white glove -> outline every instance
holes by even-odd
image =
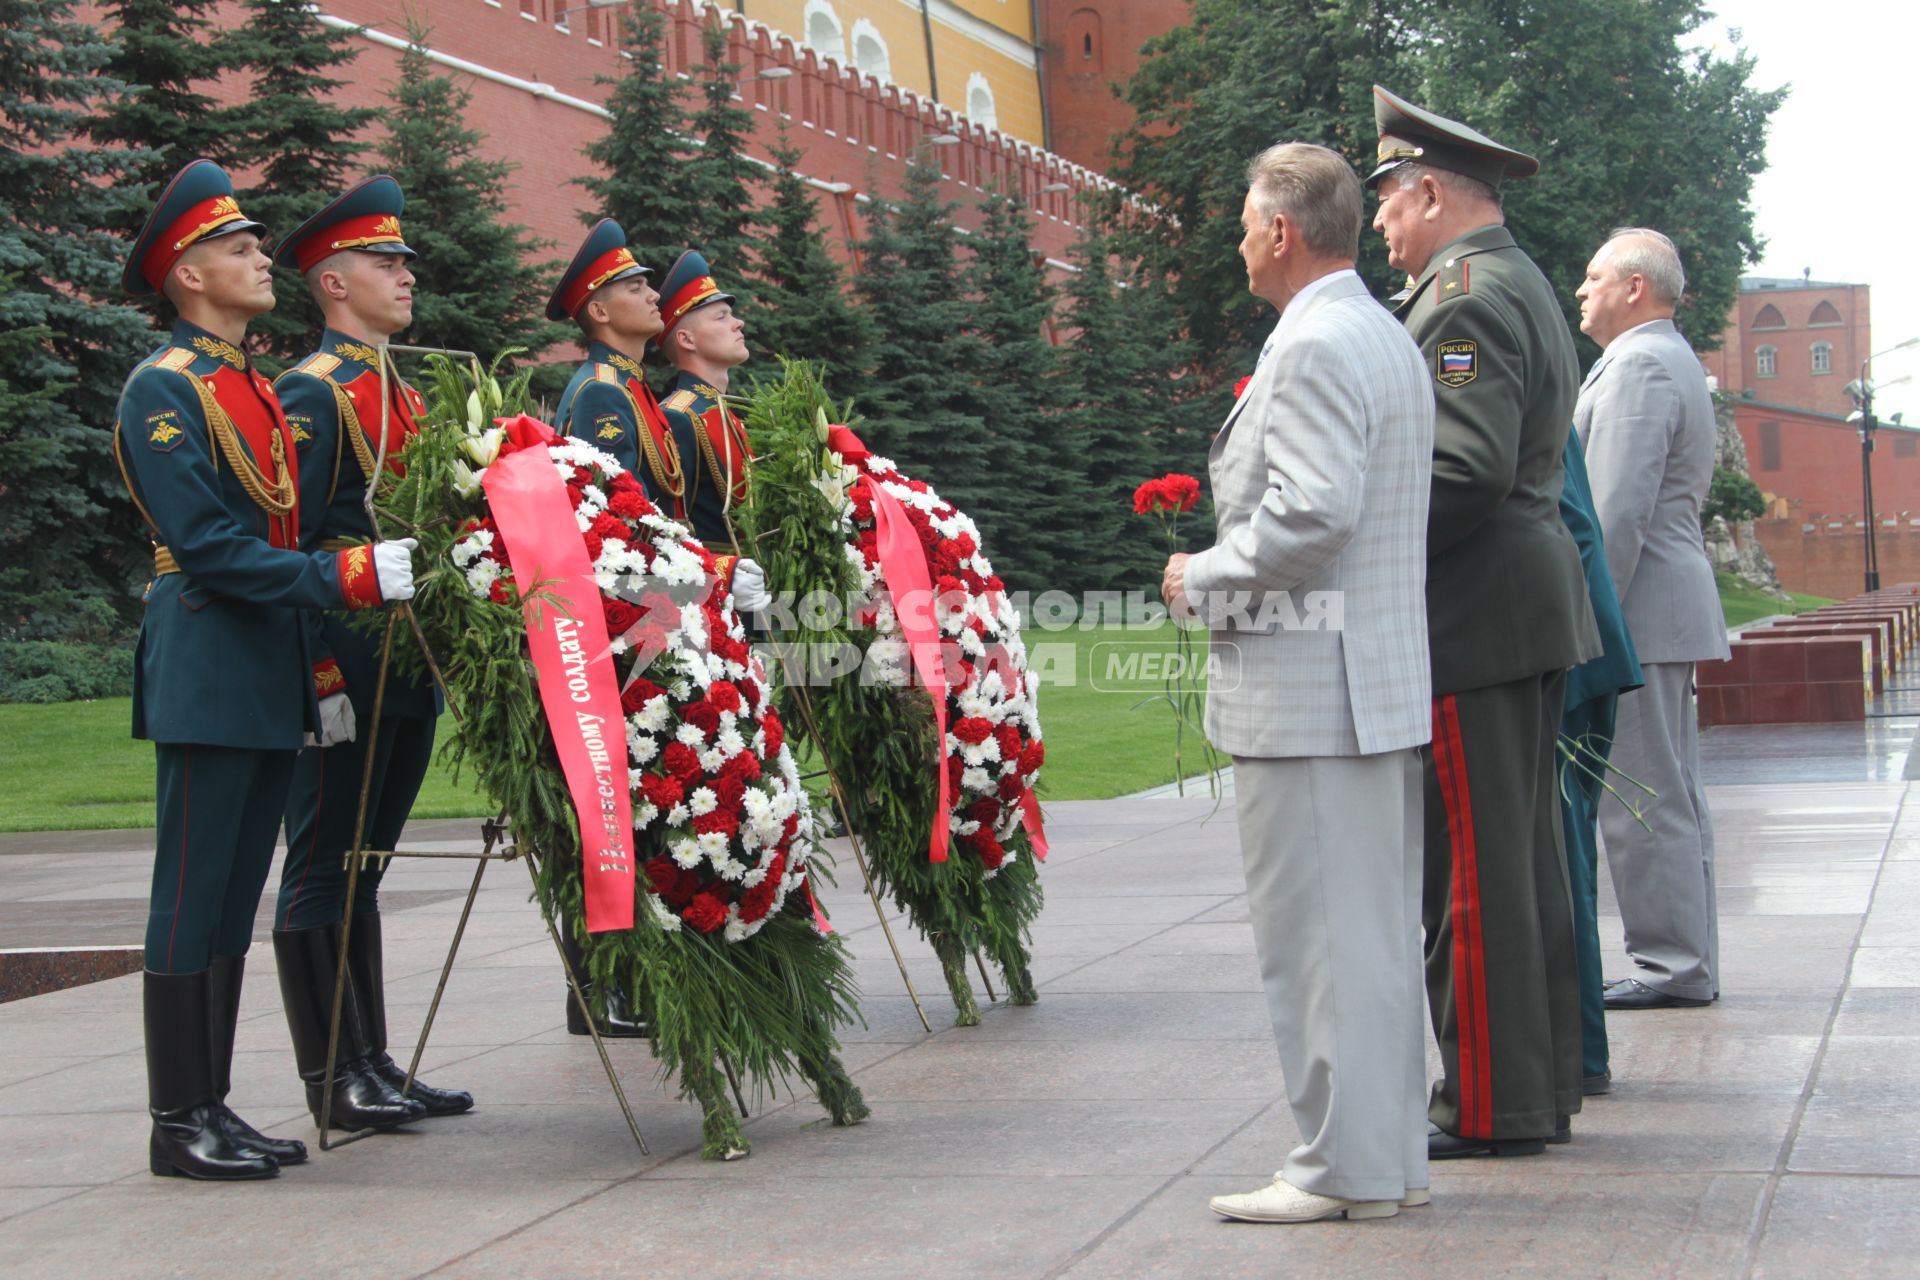
[[[383,601],[398,601],[410,599],[414,596],[414,579],[411,556],[418,543],[415,538],[404,538],[381,543],[374,548],[373,557],[377,581]]]
[[[732,597],[736,611],[741,613],[756,612],[768,608],[773,602],[766,589],[764,570],[753,559],[741,558],[735,564],[731,584]]]
[[[357,728],[355,712],[346,692],[341,692],[321,698],[319,708],[321,730],[316,744],[323,748],[355,740]]]

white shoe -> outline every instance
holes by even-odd
[[[1405,1208],[1428,1206],[1431,1202],[1431,1193],[1428,1187],[1408,1188],[1399,1201],[1400,1207]]]
[[[1254,1192],[1213,1197],[1208,1204],[1212,1211],[1230,1220],[1273,1223],[1298,1223],[1316,1221],[1345,1215],[1350,1220],[1392,1217],[1397,1214],[1401,1206],[1398,1200],[1358,1201],[1323,1195],[1299,1189],[1277,1174],[1272,1184]]]

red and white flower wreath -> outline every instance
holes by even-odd
[[[879,554],[871,486],[882,486],[905,510],[926,555],[949,684],[945,752],[951,796],[951,833],[979,859],[989,879],[999,871],[1009,853],[1005,843],[1019,827],[1045,755],[1037,707],[1038,677],[1030,671],[1018,613],[980,546],[978,526],[922,481],[903,476],[889,459],[856,450],[839,451],[838,489],[845,494],[850,541],[845,548],[868,606],[856,619],[876,632],[867,652],[867,670],[906,684],[910,653],[887,588]]]
[[[806,880],[807,858],[816,838],[810,806],[772,701],[764,667],[753,654],[713,558],[685,526],[662,515],[612,456],[579,441],[564,440],[545,446],[567,489],[602,598],[613,655],[635,654],[621,678],[636,848],[646,880],[645,899],[658,923],[671,931],[685,927],[736,942],[754,936]],[[450,553],[474,595],[508,603],[512,574],[498,528],[486,518],[469,522]]]

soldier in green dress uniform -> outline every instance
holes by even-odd
[[[686,521],[703,544],[717,555],[739,555],[729,515],[734,503],[746,499],[752,464],[746,427],[724,402],[731,370],[746,361],[749,355],[743,324],[733,313],[733,295],[721,291],[704,256],[689,250],[669,270],[661,287],[663,332],[657,342],[679,372],[662,405],[685,466]]]
[[[1386,238],[1390,265],[1413,278],[1397,312],[1427,360],[1437,404],[1426,585],[1435,707],[1433,741],[1427,764],[1424,909],[1430,1010],[1445,1069],[1430,1101],[1430,1157],[1536,1154],[1567,1135],[1566,1118],[1581,1108],[1581,1043],[1572,910],[1556,785],[1557,743],[1568,668],[1602,653],[1575,545],[1559,516],[1563,456],[1579,380],[1571,333],[1551,287],[1503,225],[1498,184],[1537,172],[1537,161],[1453,121],[1434,115],[1375,86],[1378,164],[1367,180],[1380,196],[1374,227]]]
[[[675,519],[684,518],[683,463],[654,393],[646,382],[642,365],[648,343],[662,331],[659,297],[647,279],[650,269],[635,262],[618,222],[604,218],[592,228],[550,297],[546,316],[556,322],[572,321],[580,327],[588,353],[560,397],[553,426],[559,434],[585,440],[613,456],[642,483],[654,506]]]
[[[179,314],[168,342],[134,369],[121,395],[115,421],[115,459],[154,540],[155,576],[148,589],[136,663],[133,730],[156,745],[157,846],[145,948],[144,1005],[152,1173],[218,1180],[266,1178],[307,1156],[301,1143],[264,1137],[225,1106],[244,962],[299,747],[341,726],[344,695],[315,687],[305,610],[365,609],[412,595],[411,539],[335,552],[301,549],[298,460],[293,435],[275,395],[243,350],[247,323],[275,305],[268,258],[260,250],[260,227],[240,213],[227,173],[202,159],[186,166],[167,187],[135,242],[122,282],[131,295],[163,294]]]
[[[425,400],[388,365],[384,406],[378,347],[411,324],[414,252],[402,237],[403,192],[391,177],[369,177],[335,199],[276,246],[275,262],[300,271],[326,322],[317,350],[279,378],[275,387],[294,434],[300,467],[303,548],[339,550],[373,535],[362,501],[383,447],[390,471],[425,413]],[[349,731],[331,745],[310,747],[299,755],[286,811],[287,855],[282,868],[273,939],[287,1021],[310,1110],[318,1124],[348,875],[343,858],[353,848],[368,735],[378,688],[381,642],[337,612],[310,617],[316,681],[345,694]],[[405,1073],[387,1052],[382,933],[377,892],[385,864],[369,863],[358,874],[331,1113],[334,1128],[388,1127],[427,1115],[457,1114],[472,1108],[472,1095],[415,1082],[404,1098]],[[440,700],[429,676],[387,680],[367,801],[363,848],[393,850],[429,767]]]

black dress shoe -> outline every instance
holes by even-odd
[[[1525,1139],[1487,1139],[1464,1137],[1447,1133],[1436,1126],[1429,1125],[1429,1160],[1442,1160],[1486,1156],[1525,1156],[1542,1154],[1547,1140],[1539,1138]]]
[[[1592,1096],[1603,1095],[1610,1093],[1611,1085],[1611,1073],[1609,1069],[1598,1074],[1586,1075],[1582,1076],[1581,1091],[1584,1096]]]
[[[1553,1135],[1543,1140],[1546,1145],[1566,1145],[1571,1143],[1571,1136],[1570,1115],[1556,1115],[1556,1127]]]
[[[1706,1007],[1712,1002],[1708,999],[1684,997],[1661,992],[1634,979],[1627,979],[1603,993],[1603,1005],[1608,1011]]]

